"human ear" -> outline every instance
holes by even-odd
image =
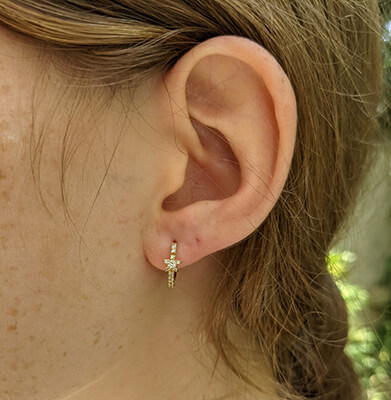
[[[164,152],[159,169],[160,183],[154,190],[154,207],[150,209],[147,224],[142,233],[145,256],[150,263],[160,269],[165,270],[164,258],[168,258],[172,240],[178,241],[177,259],[183,260],[179,268],[191,264],[212,253],[235,244],[253,232],[265,219],[277,201],[287,177],[294,149],[297,119],[295,95],[289,79],[275,58],[264,48],[251,40],[236,36],[221,36],[206,40],[183,55],[165,75],[155,92],[158,104],[171,117],[160,124],[158,132],[172,139],[172,150]]]

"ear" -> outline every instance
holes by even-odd
[[[264,48],[251,40],[236,36],[220,36],[207,40],[187,52],[162,79],[155,93],[160,110],[171,118],[162,122],[158,129],[160,134],[166,135],[173,143],[171,152],[162,152],[159,175],[161,184],[154,188],[154,208],[149,210],[149,219],[143,233],[144,253],[150,263],[160,269],[165,270],[163,259],[168,258],[172,241],[178,241],[177,259],[182,260],[180,268],[193,263],[210,254],[234,244],[252,233],[265,219],[277,201],[287,177],[295,144],[297,113],[294,91],[288,78],[276,59]]]

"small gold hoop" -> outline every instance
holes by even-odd
[[[178,270],[177,266],[183,261],[179,260],[176,260],[176,255],[177,247],[178,243],[174,240],[171,245],[171,251],[170,258],[168,259],[164,259],[164,262],[167,266],[165,270],[168,274],[168,287],[170,288],[174,288],[175,286],[175,282]]]

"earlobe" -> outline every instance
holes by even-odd
[[[157,202],[143,235],[145,256],[151,264],[160,269],[165,270],[163,259],[167,258],[172,241],[178,241],[178,258],[182,260],[181,267],[191,264],[210,254],[234,244],[249,235],[261,224],[277,201],[287,177],[295,143],[297,114],[294,92],[287,76],[274,57],[264,48],[249,39],[233,36],[221,36],[203,42],[184,55],[166,75],[162,84],[166,90],[165,98],[160,100],[160,104],[172,115],[172,126],[166,126],[167,134],[175,133],[175,138],[178,148],[173,148],[171,160],[185,151],[187,158],[178,157],[178,163],[170,162],[161,173],[166,177],[165,182],[174,182],[171,187],[157,188]],[[178,180],[170,179],[175,173],[182,177],[180,188],[178,188]],[[195,170],[202,171],[197,176]],[[164,192],[164,201],[160,200]]]

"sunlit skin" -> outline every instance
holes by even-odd
[[[105,88],[96,88],[83,97],[77,88],[72,87],[46,59],[36,43],[0,27],[0,381],[0,398],[13,400],[194,399],[206,392],[211,397],[231,392],[235,381],[224,368],[225,378],[209,381],[212,349],[201,351],[194,323],[210,284],[221,268],[211,253],[227,245],[221,241],[202,248],[202,234],[181,245],[181,230],[175,231],[174,224],[164,231],[165,224],[150,220],[166,198],[166,209],[175,209],[192,202],[199,194],[192,191],[192,182],[198,182],[209,200],[225,198],[223,194],[234,193],[240,185],[240,173],[233,165],[234,156],[206,130],[202,131],[205,147],[221,150],[220,158],[231,161],[210,167],[211,175],[225,184],[216,190],[195,165],[187,171],[189,184],[174,195],[182,185],[186,163],[186,141],[179,139],[183,151],[178,149],[171,129],[172,117],[169,113],[167,95],[161,91],[161,77],[152,77],[137,88],[131,100],[127,90],[119,91],[113,99]],[[277,126],[274,120],[265,122],[270,128],[271,136],[262,138],[265,176],[270,177],[276,157],[271,149],[276,147],[272,135]],[[172,238],[178,241],[177,260],[183,260],[179,266],[175,288],[168,288],[165,259],[169,258]],[[273,205],[270,201],[258,209],[249,204],[248,220],[262,220]],[[282,167],[274,187],[280,190],[290,162]],[[32,172],[31,159],[41,153],[39,183],[36,164]],[[270,97],[259,100],[265,116],[269,115]],[[63,139],[67,132],[69,154],[62,155]],[[285,150],[289,162],[294,141],[293,135]],[[41,151],[36,150],[40,134],[45,136]],[[65,165],[65,181],[61,184],[61,159]],[[190,251],[189,243],[201,240],[201,244]],[[243,221],[243,235],[250,228]],[[216,210],[216,219],[226,217]],[[129,102],[131,108],[124,110],[124,103]]]

